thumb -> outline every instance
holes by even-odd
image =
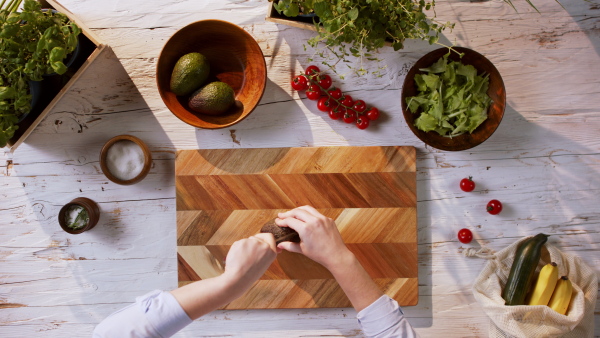
[[[299,244],[300,243],[296,243],[287,241],[286,242],[282,242],[277,245],[278,250],[279,249],[282,249],[290,252],[299,253],[303,254],[302,250]]]

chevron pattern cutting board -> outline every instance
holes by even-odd
[[[175,171],[176,176],[178,281],[180,286],[199,280],[213,277],[223,273],[222,264],[230,247],[235,241],[258,233],[264,223],[276,217],[278,212],[304,205],[312,205],[322,213],[335,220],[345,242],[383,291],[402,305],[417,305],[418,297],[416,171],[416,153],[414,147],[326,147],[243,149],[187,150],[177,152]],[[300,254],[282,252],[265,274],[245,295],[223,308],[233,309],[352,307],[349,301],[331,275],[325,268]]]

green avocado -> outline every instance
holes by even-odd
[[[188,104],[191,109],[202,114],[213,115],[220,115],[226,112],[235,102],[235,92],[228,84],[221,82],[212,82],[201,88],[191,95]]]
[[[210,73],[210,66],[206,57],[199,53],[190,53],[181,57],[176,63],[172,73],[170,84],[170,88],[173,93],[179,96],[183,96],[188,95],[197,89],[205,83]]]

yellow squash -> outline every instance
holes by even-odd
[[[566,314],[571,299],[572,293],[572,284],[567,276],[562,276],[558,281],[555,289],[549,302],[548,306],[557,312],[564,315]]]
[[[557,283],[558,279],[558,269],[556,263],[552,262],[544,266],[541,270],[534,288],[526,304],[529,305],[547,305],[551,297]]]

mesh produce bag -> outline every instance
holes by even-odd
[[[593,337],[594,331],[594,312],[598,283],[596,273],[578,257],[564,253],[548,243],[544,245],[541,258],[536,270],[538,272],[545,265],[551,262],[556,262],[559,270],[559,276],[568,276],[573,285],[573,295],[566,315],[561,315],[547,306],[506,306],[501,294],[508,278],[517,248],[528,237],[519,240],[506,248],[492,255],[488,252],[483,254],[464,252],[468,256],[477,256],[490,259],[474,283],[473,290],[474,297],[491,320],[489,332],[489,337],[559,337],[574,338]]]

